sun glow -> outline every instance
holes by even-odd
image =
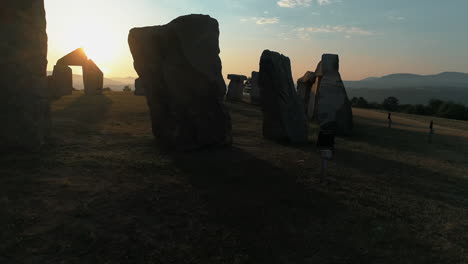
[[[132,27],[123,24],[122,20],[116,19],[120,15],[117,13],[109,14],[104,12],[112,2],[107,0],[98,1],[89,1],[89,5],[79,1],[73,1],[67,2],[67,8],[74,11],[63,16],[63,10],[58,8],[57,0],[48,0],[48,21],[60,21],[60,23],[54,22],[48,23],[47,29],[49,37],[49,70],[51,70],[56,61],[70,52],[80,47],[84,49],[89,59],[93,60],[105,75],[118,75],[122,70],[126,71],[130,71],[134,68],[128,57],[130,56],[127,41],[128,30]],[[91,3],[94,8],[90,9]]]

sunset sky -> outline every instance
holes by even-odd
[[[84,47],[90,58],[94,59],[108,77],[119,77],[136,76],[127,42],[128,31],[134,27],[166,24],[178,16],[193,13],[208,14],[220,21],[220,39],[221,57],[223,64],[223,74],[233,73],[249,75],[251,71],[258,70],[259,57],[264,48],[280,52],[291,58],[294,78],[301,77],[306,70],[314,70],[322,53],[336,53],[340,55],[342,76],[346,80],[354,80],[393,73],[407,72],[421,74],[431,74],[446,71],[468,72],[468,1],[463,0],[309,0],[119,0],[45,0],[48,26],[49,46],[49,70],[58,59],[78,47]]]

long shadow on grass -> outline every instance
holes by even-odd
[[[91,96],[82,95],[75,100],[65,108],[59,111],[53,113],[53,118],[69,119],[90,125],[95,125],[103,121],[104,121],[112,103],[112,100],[105,95],[101,95]]]
[[[468,206],[468,179],[448,176],[448,174],[440,173],[406,163],[391,160],[368,153],[343,149],[337,141],[336,165],[346,168],[351,168],[378,179],[383,184],[389,184],[406,191],[417,195],[424,199],[430,198],[451,204],[457,207]],[[410,131],[394,128],[390,129],[360,121],[360,117],[356,123],[353,136],[344,139],[347,141],[358,142],[422,156],[427,156],[442,159],[449,159],[450,157],[443,156],[442,152],[432,151],[441,148],[461,147],[457,143],[467,139],[440,135],[435,135],[433,144],[427,143],[427,134],[422,132]],[[251,107],[243,107],[239,105],[234,105],[235,113],[250,118],[260,118],[258,111]],[[289,147],[312,153],[317,151],[313,143],[302,145],[288,145]],[[456,149],[452,151],[460,153],[459,158],[463,159],[463,153],[467,150]],[[260,137],[261,131],[258,131]]]
[[[305,189],[302,185],[296,183],[295,171],[286,171],[276,167],[266,161],[261,160],[238,148],[233,148],[193,154],[181,154],[174,156],[175,165],[188,176],[190,182],[202,195],[208,206],[211,221],[229,227],[232,231],[234,239],[240,239],[239,246],[245,249],[252,263],[304,263],[308,261],[319,263],[331,263],[331,258],[340,263],[370,263],[378,249],[371,246],[374,235],[372,229],[376,226],[371,217],[349,209],[339,202],[337,198],[330,194]],[[397,227],[385,241],[399,240],[399,244],[394,246],[401,248],[400,254],[406,255],[404,248],[413,248],[415,242],[407,230],[401,230]],[[401,238],[404,233],[407,237]]]

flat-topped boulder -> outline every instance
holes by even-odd
[[[226,98],[227,100],[232,101],[243,101],[244,83],[247,79],[247,77],[243,75],[232,74],[228,74],[228,78],[230,81],[230,83],[228,87],[228,92]]]
[[[17,148],[33,149],[41,146],[50,131],[50,115],[46,75],[47,59],[47,47],[46,18],[43,0],[3,0],[0,5],[0,33],[1,37],[0,46],[0,141],[0,149]]]
[[[336,134],[341,135],[347,135],[351,134],[353,127],[353,118],[351,102],[349,101],[346,90],[339,71],[339,59],[338,55],[332,54],[324,54],[317,68],[317,72],[319,77],[317,81],[318,85],[318,91],[314,91],[318,97],[315,111],[317,120],[321,127],[325,127],[332,123],[336,129]]]
[[[265,138],[277,141],[284,141],[294,143],[303,143],[307,141],[307,124],[305,114],[301,103],[293,82],[291,70],[291,64],[289,58],[276,52],[265,50],[262,55],[260,61],[260,69],[259,78],[260,94],[262,102],[263,122],[263,134]]]
[[[226,85],[223,79],[219,45],[219,26],[217,20],[205,15],[190,15],[179,17],[166,25],[131,29],[129,36],[129,46],[134,59],[134,65],[139,77],[138,85],[145,91],[151,115],[153,132],[157,142],[161,147],[171,150],[179,150],[232,145],[230,114],[224,104],[224,99],[226,92]]]
[[[253,71],[251,75],[251,91],[250,93],[251,103],[257,105],[261,103],[260,93],[259,82],[259,72]]]

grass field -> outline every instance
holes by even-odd
[[[232,148],[170,155],[159,152],[154,145],[145,98],[114,92],[91,98],[77,92],[53,104],[53,136],[47,146],[35,153],[2,153],[0,160],[0,263],[337,263],[451,263],[468,263],[468,123],[439,119],[435,120],[436,134],[431,145],[427,141],[428,117],[394,114],[394,128],[386,128],[386,113],[355,109],[355,133],[350,138],[338,138],[336,158],[330,165],[330,173],[337,181],[328,186],[318,184],[320,161],[315,148],[316,127],[312,126],[309,144],[304,146],[281,145],[263,139],[261,135],[261,113],[258,107],[245,104],[228,104],[233,118],[234,144]]]

